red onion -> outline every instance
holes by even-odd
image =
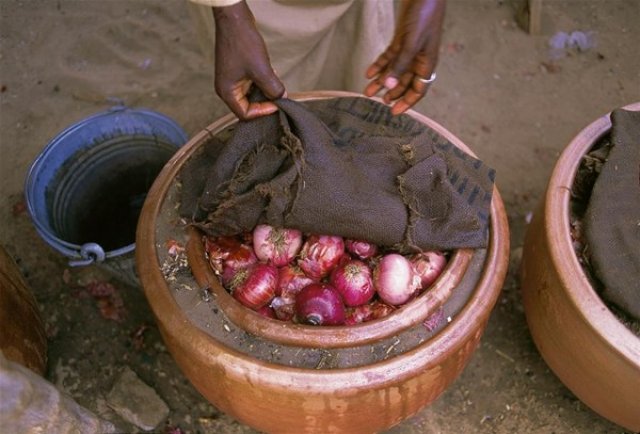
[[[447,264],[447,260],[443,253],[436,251],[429,251],[425,252],[422,252],[415,255],[410,259],[416,272],[421,277],[421,289],[426,289],[435,282],[442,272]]]
[[[371,305],[372,315],[370,320],[382,318],[387,316],[397,309],[394,307],[379,301],[374,301]]]
[[[364,305],[358,306],[353,308],[347,309],[345,321],[345,325],[354,325],[369,321],[371,314],[371,307],[368,303]]]
[[[295,298],[295,295],[304,287],[314,282],[314,280],[307,276],[299,266],[289,264],[279,269],[279,280],[276,295],[291,299]]]
[[[300,322],[313,325],[339,325],[344,323],[345,319],[345,308],[340,295],[335,288],[327,284],[321,283],[314,283],[303,288],[296,298],[295,306],[296,310],[296,319]]]
[[[378,247],[374,244],[364,241],[355,240],[351,239],[347,239],[345,242],[345,246],[348,251],[354,255],[361,259],[367,259],[372,257],[376,255],[378,251]]]
[[[223,262],[224,258],[229,254],[217,241],[217,240],[207,236],[204,236],[203,238],[205,250],[211,267],[216,274],[221,274],[223,270]]]
[[[315,282],[305,274],[298,266],[289,264],[283,267],[279,268],[279,278],[276,290],[276,297],[272,300],[271,305],[278,319],[287,321],[293,318],[295,310],[295,298],[302,288]]]
[[[420,278],[415,271],[410,261],[400,254],[391,253],[383,256],[374,270],[373,277],[374,285],[379,296],[383,301],[394,306],[406,303],[416,292],[420,287]]]
[[[272,299],[270,305],[276,317],[281,320],[285,321],[289,321],[293,319],[295,314],[295,296],[291,298],[286,298],[278,296]]]
[[[302,233],[298,230],[293,229],[277,228],[264,224],[255,227],[253,234],[253,246],[255,253],[259,260],[272,264],[278,267],[288,264],[298,253],[302,244]]]
[[[353,259],[349,253],[345,251],[341,257],[340,258],[336,266],[337,267],[339,267],[347,263]]]
[[[318,280],[330,273],[332,269],[336,267],[344,253],[344,242],[342,237],[325,235],[310,235],[305,242],[300,253],[300,259],[298,263],[300,267],[305,273],[305,274],[313,279]]]
[[[251,247],[240,242],[236,237],[230,236],[222,236],[214,239],[205,236],[205,249],[208,255],[210,264],[215,273],[221,276],[223,285],[227,286],[238,270],[242,269],[254,264],[258,261]]]
[[[257,310],[266,305],[274,298],[278,279],[278,273],[277,268],[271,265],[262,263],[257,263],[245,268],[239,270],[230,282],[230,290],[234,298],[244,305],[252,309]]]
[[[352,307],[362,305],[368,302],[375,295],[375,289],[373,285],[370,268],[363,262],[359,260],[351,260],[335,268],[331,274],[330,278],[330,282],[341,295],[346,306]]]
[[[395,308],[377,300],[370,303],[348,309],[345,321],[345,325],[353,325],[378,319],[386,316],[393,312]]]
[[[273,319],[277,319],[277,317],[274,310],[271,306],[267,305],[264,306],[256,310],[256,312],[263,316],[267,318]]]

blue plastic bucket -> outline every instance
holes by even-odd
[[[159,113],[144,109],[136,109],[119,106],[80,121],[61,132],[50,142],[32,164],[26,180],[25,192],[27,207],[38,233],[50,246],[70,259],[70,266],[97,264],[115,273],[121,280],[138,287],[134,256],[137,219],[148,190],[162,168],[171,157],[187,140],[186,134],[174,121]]]

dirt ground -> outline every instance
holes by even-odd
[[[88,280],[108,280],[97,269],[69,269],[66,259],[51,249],[37,234],[25,209],[23,185],[29,166],[47,143],[62,129],[121,100],[128,105],[156,110],[176,120],[191,137],[227,111],[213,93],[211,67],[202,57],[184,0],[146,1],[0,0],[0,177],[0,241],[19,264],[40,305],[49,340],[47,379],[92,411],[118,425],[123,432],[136,432],[136,428],[118,417],[105,401],[120,371],[127,365],[167,403],[171,412],[155,431],[166,432],[179,427],[185,433],[248,433],[253,431],[220,412],[200,396],[178,369],[162,341],[141,290],[112,280],[116,293],[109,301],[96,299],[87,288]],[[538,353],[528,331],[521,301],[517,271],[528,219],[535,210],[560,152],[577,132],[598,117],[624,104],[640,101],[640,3],[636,0],[543,0],[542,33],[532,37],[516,23],[519,2],[504,0],[450,0],[436,85],[416,109],[448,128],[497,171],[497,184],[508,211],[512,242],[511,269],[480,346],[460,378],[433,404],[388,432],[396,434],[423,433],[620,433],[625,431],[589,410],[551,372]],[[549,39],[559,31],[590,33],[593,45],[583,51],[550,52]]]

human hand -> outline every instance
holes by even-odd
[[[285,87],[276,74],[271,65],[266,46],[256,27],[254,17],[244,0],[233,5],[224,7],[214,7],[213,12],[216,25],[215,70],[215,90],[220,97],[241,120],[246,120],[273,113],[279,109],[272,101],[256,102],[250,102],[247,97],[252,85],[256,85],[269,100],[277,99],[285,95]]]
[[[430,78],[435,78],[434,71],[437,64],[442,28],[445,12],[445,0],[403,0],[400,6],[399,14],[393,39],[389,46],[366,71],[366,77],[373,80],[365,87],[364,95],[373,96],[384,88],[388,90],[383,96],[383,100],[388,104],[393,103],[391,110],[393,114],[401,114],[413,106],[426,95],[428,88],[430,84],[425,82]]]

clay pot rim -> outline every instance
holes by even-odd
[[[398,379],[389,373],[396,371],[408,376],[416,369],[427,369],[425,365],[417,362],[428,357],[430,361],[429,366],[436,366],[449,355],[458,350],[464,340],[451,337],[467,336],[479,330],[478,326],[487,321],[500,292],[501,287],[495,288],[495,282],[504,279],[508,265],[508,248],[509,242],[506,216],[502,202],[496,190],[494,191],[495,203],[492,207],[492,213],[501,213],[498,217],[492,219],[492,235],[485,265],[478,283],[470,299],[458,315],[441,331],[421,346],[392,358],[362,367],[343,368],[328,370],[319,370],[299,368],[262,361],[226,346],[193,324],[184,313],[171,294],[170,290],[160,271],[156,255],[153,225],[143,225],[139,228],[138,245],[143,247],[136,250],[138,268],[144,291],[155,315],[161,325],[161,331],[172,330],[172,335],[184,337],[191,344],[190,349],[195,349],[203,356],[227,359],[224,366],[242,376],[245,371],[246,363],[259,366],[261,370],[273,372],[287,372],[287,382],[299,381],[311,390],[330,389],[330,381],[323,381],[327,375],[338,378],[350,387],[367,387],[371,380],[371,375]],[[156,258],[156,262],[142,260],[144,256]],[[316,378],[317,382],[308,384],[309,378]],[[148,207],[147,213],[154,210]],[[184,345],[181,341],[178,346]]]
[[[480,334],[501,291],[501,283],[506,276],[509,259],[509,234],[507,217],[499,191],[494,186],[493,199],[491,205],[491,234],[484,267],[475,289],[469,300],[456,317],[441,331],[418,347],[397,356],[367,366],[321,370],[294,367],[263,361],[226,346],[193,324],[179,306],[161,272],[157,254],[156,219],[172,181],[180,169],[186,147],[182,147],[164,167],[149,191],[139,219],[136,238],[136,264],[144,292],[164,337],[171,336],[178,347],[187,347],[194,349],[204,357],[216,359],[236,375],[248,376],[248,365],[259,368],[253,375],[279,373],[288,375],[276,377],[283,381],[283,386],[303,387],[311,392],[333,389],[333,381],[341,381],[346,388],[368,388],[373,378],[377,381],[388,378],[389,383],[397,382],[399,378],[408,378],[417,371],[438,365],[441,361],[460,350],[467,337],[473,333]],[[290,98],[324,98],[346,96],[364,96],[356,93],[327,91],[295,94]],[[191,139],[210,132],[206,129]],[[231,114],[222,119],[234,119]],[[427,367],[424,360],[430,360]]]
[[[610,112],[590,124],[578,133],[561,154],[551,175],[546,193],[545,220],[548,225],[547,235],[551,259],[556,266],[560,279],[572,302],[592,328],[593,332],[603,340],[608,342],[629,360],[635,360],[635,364],[640,364],[640,339],[616,318],[591,285],[573,249],[570,232],[570,211],[571,191],[574,179],[583,157],[599,139],[611,130]],[[624,109],[632,111],[640,111],[640,102],[625,106]]]

